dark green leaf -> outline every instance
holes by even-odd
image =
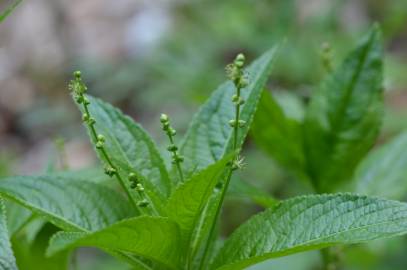
[[[265,92],[263,94],[256,114],[254,120],[251,133],[256,143],[269,154],[278,162],[283,166],[293,172],[294,174],[302,179],[306,179],[305,172],[305,159],[303,151],[302,136],[302,130],[301,123],[296,120],[288,118],[278,104],[269,93]]]
[[[118,250],[151,259],[164,265],[172,269],[179,269],[181,254],[179,226],[167,218],[144,216],[122,221],[99,231],[92,233],[70,232],[62,232],[58,233],[51,239],[47,254],[51,255],[66,249],[71,249],[84,246],[89,246],[112,250]]]
[[[25,207],[59,227],[65,230],[82,231],[92,231],[100,229],[132,215],[131,206],[122,196],[111,189],[86,181],[73,181],[63,178],[44,176],[31,177],[27,176],[21,176],[19,177],[11,177],[0,181],[0,195],[17,203]]]
[[[305,150],[310,178],[314,181],[314,185],[319,192],[330,192],[340,183],[351,179],[355,167],[375,142],[381,124],[383,105],[383,90],[382,81],[383,67],[382,63],[383,51],[380,30],[375,26],[355,50],[349,54],[341,66],[324,80],[317,91],[313,95],[305,120]]]
[[[216,184],[220,182],[220,178],[228,168],[225,164],[232,159],[231,155],[219,161],[200,172],[194,175],[187,181],[179,185],[170,198],[167,205],[168,216],[179,224],[186,253],[190,250],[188,246],[190,243],[194,229],[196,228],[203,211],[210,197],[213,193]]]
[[[220,86],[212,95],[195,116],[181,145],[181,151],[185,157],[185,169],[188,175],[195,170],[199,170],[204,168],[220,159],[232,149],[233,130],[229,125],[229,120],[233,119],[235,114],[235,107],[231,99],[236,90],[232,82],[228,81]],[[251,65],[248,69],[250,83],[248,87],[242,90],[242,96],[246,101],[242,108],[241,119],[246,121],[246,126],[239,132],[238,145],[240,147],[244,140],[250,127],[262,90],[266,83],[269,76],[276,49],[275,48],[268,51]]]
[[[284,201],[277,205],[251,218],[232,234],[216,257],[214,263],[214,269],[241,269],[265,260],[308,250],[319,249],[334,245],[360,243],[376,239],[401,235],[407,233],[407,204],[395,201],[349,194],[333,194],[329,195],[315,195],[303,196]]]
[[[164,163],[155,145],[147,133],[142,127],[134,122],[130,117],[123,115],[121,111],[106,103],[94,97],[88,96],[90,102],[89,109],[91,116],[95,118],[96,122],[95,127],[98,132],[105,136],[106,140],[105,147],[114,164],[120,168],[119,172],[124,180],[126,187],[131,195],[138,201],[138,196],[136,192],[130,188],[130,183],[127,179],[130,172],[136,173],[144,185],[146,192],[153,202],[158,211],[163,211],[162,207],[164,202],[169,195],[171,190],[171,183]]]
[[[12,250],[7,227],[6,214],[6,210],[4,205],[2,199],[0,199],[0,269],[9,270],[17,270],[16,262]]]
[[[357,186],[356,190],[358,193],[381,196],[394,199],[401,199],[406,195],[407,191],[407,132],[400,135],[388,143],[376,149],[367,156],[360,164],[356,170],[354,180]]]

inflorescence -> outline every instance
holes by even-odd
[[[178,148],[175,143],[174,141],[174,137],[176,134],[176,130],[171,126],[169,117],[165,114],[161,114],[160,121],[162,125],[162,129],[164,130],[168,137],[170,142],[170,144],[167,148],[167,149],[171,154],[172,159],[172,163],[176,166],[181,182],[185,181],[184,180],[181,164],[184,160],[184,157],[179,153]]]
[[[82,110],[83,112],[82,119],[84,123],[90,131],[91,136],[96,148],[106,162],[104,169],[106,175],[110,177],[116,177],[123,188],[126,192],[129,199],[132,203],[134,207],[143,208],[147,207],[150,204],[144,191],[144,188],[139,179],[135,173],[129,173],[128,178],[130,184],[130,188],[136,190],[138,194],[141,199],[136,203],[130,193],[126,187],[126,185],[121,176],[118,172],[118,168],[114,164],[109,156],[107,151],[105,147],[106,139],[104,135],[98,134],[95,127],[96,121],[91,115],[89,109],[90,101],[85,95],[87,88],[82,79],[80,71],[74,71],[74,79],[70,81],[69,85],[69,89],[72,93],[74,99],[78,105],[82,105]]]

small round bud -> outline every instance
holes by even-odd
[[[103,143],[104,141],[105,143],[105,137],[101,134],[100,133],[97,137],[97,139],[98,141]]]
[[[79,95],[80,96],[76,96],[75,99],[78,104],[81,104],[83,101],[83,96]]]
[[[136,183],[136,190],[139,192],[143,192],[144,190],[144,186],[143,188],[142,184],[138,183],[137,185]]]
[[[171,128],[169,129],[169,133],[171,136],[175,136],[177,133],[175,129]]]
[[[128,177],[129,181],[131,182],[135,182],[137,185],[138,179],[135,173],[130,173]]]
[[[162,129],[165,131],[168,131],[170,127],[169,122],[164,122],[163,125]]]
[[[229,124],[231,127],[235,127],[236,123],[236,121],[235,120],[231,120],[230,119]]]
[[[93,117],[89,117],[88,122],[89,125],[92,125],[96,123],[96,121]]]
[[[235,59],[234,63],[236,67],[241,68],[244,66],[245,58],[245,56],[244,55],[240,53],[240,55],[239,53]]]
[[[244,127],[246,125],[246,121],[242,120],[239,120],[238,123],[240,128]]]
[[[160,119],[161,123],[164,123],[162,124],[169,122],[169,118],[168,115],[164,114],[161,114]]]
[[[80,79],[81,77],[81,71],[75,71],[73,74],[75,78]]]
[[[84,105],[89,105],[90,103],[90,101],[85,97],[83,97],[83,101]],[[86,90],[86,89],[85,88],[85,90]]]
[[[106,166],[104,169],[106,175],[107,175],[111,177],[115,174],[117,173],[116,169],[114,169],[114,168],[110,166]]]
[[[239,81],[238,85],[240,88],[244,88],[247,87],[248,83],[247,79],[243,77],[241,77]]]
[[[245,102],[246,101],[242,98],[240,98],[238,102],[239,105],[243,105]]]
[[[96,145],[95,145],[97,149],[99,149],[103,148],[104,143],[100,141],[97,141]]]
[[[239,101],[239,96],[235,94],[235,95],[232,96],[232,102],[236,103],[237,102]]]
[[[173,144],[167,147],[167,149],[168,151],[173,152],[177,151],[178,149],[179,148],[175,145]]]
[[[83,122],[87,122],[89,119],[89,115],[85,113],[84,115],[83,113],[82,120]]]
[[[139,207],[146,207],[150,204],[149,203],[147,200],[144,199],[140,201],[137,203],[138,208]]]

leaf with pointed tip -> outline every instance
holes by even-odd
[[[137,192],[130,188],[131,183],[127,181],[129,172],[132,172],[138,175],[145,189],[145,191],[159,212],[163,212],[163,203],[169,195],[171,191],[171,183],[164,162],[151,138],[141,126],[137,124],[129,117],[125,115],[119,110],[109,104],[91,96],[87,95],[90,102],[89,108],[90,114],[96,121],[95,130],[106,137],[105,149],[115,165],[120,168],[119,172],[124,180],[125,187],[132,196],[136,202],[139,198]],[[100,159],[104,162],[106,162],[101,154]]]
[[[326,78],[313,96],[307,111],[304,128],[305,151],[309,176],[314,181],[314,185],[319,192],[329,192],[335,189],[338,185],[350,180],[356,166],[375,142],[381,123],[383,107],[383,88],[382,84],[383,70],[382,57],[383,59],[383,51],[380,31],[376,25],[354,51],[350,53],[341,66]]]
[[[12,250],[7,227],[6,214],[5,210],[6,211],[5,207],[1,198],[0,199],[0,269],[9,270],[17,270],[17,268],[15,258]]]
[[[407,233],[407,204],[401,202],[350,194],[332,194],[328,195],[315,195],[303,196],[287,200],[253,217],[241,226],[232,234],[214,260],[213,269],[241,269],[265,260],[308,250],[319,249],[333,245],[361,243],[376,239],[401,235]]]
[[[220,178],[229,167],[227,167],[227,162],[231,160],[233,156],[229,155],[198,173],[194,175],[185,182],[179,185],[170,198],[167,205],[167,211],[170,218],[178,223],[180,227],[183,244],[184,244],[185,252],[189,251],[189,245],[191,240],[192,234],[207,203],[215,188],[216,184],[220,182]]]
[[[4,179],[0,181],[0,196],[15,202],[25,207],[44,218],[55,225],[65,230],[72,231],[93,231],[103,228],[120,220],[131,216],[134,214],[130,205],[120,194],[109,188],[85,181],[70,181],[66,178],[45,176],[19,176]]]
[[[89,246],[129,253],[156,261],[167,267],[174,269],[180,269],[179,265],[181,256],[180,239],[179,226],[168,218],[141,216],[119,222],[111,226],[92,233],[72,232],[61,232],[54,235],[51,239],[47,254],[51,255],[67,249],[72,249],[78,247]]]
[[[260,101],[258,109],[254,119],[251,133],[257,145],[263,149],[285,168],[293,172],[297,176],[302,179],[306,179],[305,158],[303,150],[302,137],[302,124],[298,121],[287,117],[278,103],[274,99],[270,93],[264,92]]]
[[[220,86],[212,95],[207,102],[203,105],[198,113],[194,117],[186,135],[181,144],[180,150],[185,157],[184,167],[187,175],[191,174],[195,170],[199,170],[204,168],[222,158],[232,149],[233,130],[229,125],[229,120],[233,119],[235,114],[235,107],[231,99],[236,90],[232,82],[228,81]],[[241,119],[246,121],[246,126],[239,131],[238,146],[242,145],[249,129],[262,91],[270,74],[273,60],[276,52],[276,47],[267,52],[253,63],[247,70],[249,77],[249,86],[242,90],[242,96],[245,100],[245,104],[241,108]]]
[[[407,191],[407,132],[404,132],[389,142],[379,147],[370,153],[359,165],[355,172],[354,179],[357,186],[356,189],[358,193],[381,196],[394,199],[401,199],[406,195]]]

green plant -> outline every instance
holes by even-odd
[[[17,269],[8,239],[9,235],[40,217],[61,229],[50,240],[46,255],[53,256],[83,246],[96,247],[131,265],[136,269],[241,269],[265,260],[307,250],[316,249],[342,244],[360,243],[407,233],[407,204],[380,198],[345,193],[302,196],[279,202],[267,200],[271,207],[242,224],[219,248],[218,221],[233,172],[244,166],[240,154],[242,146],[250,127],[271,69],[276,49],[272,49],[255,61],[248,69],[244,69],[245,58],[240,53],[227,69],[229,81],[220,86],[198,112],[178,147],[174,140],[175,130],[171,126],[167,115],[161,115],[160,121],[170,141],[169,150],[174,164],[169,170],[150,136],[130,118],[109,104],[90,96],[79,72],[75,72],[69,88],[82,114],[82,118],[99,158],[104,165],[106,175],[117,180],[119,187],[106,186],[105,182],[89,179],[79,172],[50,173],[42,176],[9,177],[0,181],[0,194],[3,199],[19,204],[26,212],[19,225],[7,226],[5,210],[2,201],[0,211],[0,265],[6,269]],[[280,162],[304,179],[310,179],[318,192],[331,191],[331,186],[324,177],[338,176],[338,181],[343,182],[350,176],[343,168],[352,168],[372,144],[377,131],[381,94],[381,46],[379,30],[376,26],[344,65],[344,69],[332,74],[312,101],[304,126],[308,126],[305,132],[307,152],[303,151],[301,124],[285,117],[271,98],[262,99],[260,114],[266,109],[275,121],[263,125],[257,116],[254,133],[259,141],[266,137],[269,145],[270,134],[284,143],[269,146]],[[353,135],[348,143],[340,148],[340,164],[331,165],[336,159],[323,157],[332,150],[329,145],[324,145],[325,136],[339,141]],[[359,95],[355,107],[350,109],[334,102],[338,94],[342,93],[342,85],[347,85],[344,101],[353,101],[352,86],[357,86]],[[344,112],[357,113],[358,119],[344,117],[339,126],[325,126],[331,119],[335,125]],[[334,135],[346,127],[366,132]],[[313,156],[318,156],[327,166],[319,169]],[[331,87],[338,90],[332,94]]]

